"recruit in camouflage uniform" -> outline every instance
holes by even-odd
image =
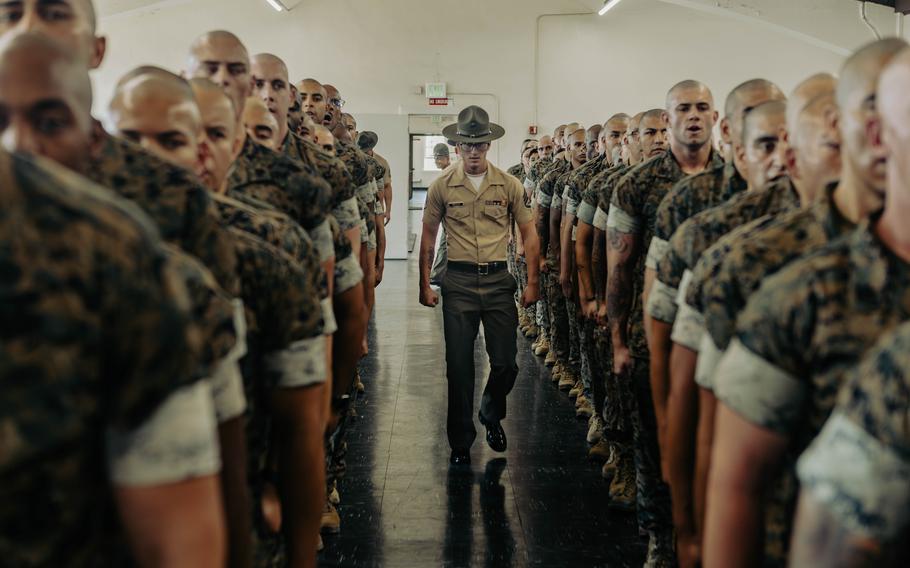
[[[855,229],[855,225],[840,214],[833,200],[833,193],[837,187],[836,183],[828,186],[823,195],[808,208],[798,210],[779,219],[767,216],[764,223],[752,223],[754,229],[743,228],[727,235],[713,246],[726,247],[716,270],[710,267],[702,268],[698,265],[693,273],[693,282],[698,282],[700,287],[700,304],[707,331],[701,342],[699,359],[706,358],[705,362],[699,362],[700,372],[696,376],[704,388],[710,388],[710,379],[719,356],[727,348],[736,328],[737,317],[749,298],[758,288],[763,280],[798,258],[819,248]],[[708,270],[714,275],[709,279],[702,279],[698,269]]]
[[[558,268],[555,263],[555,255],[552,244],[553,237],[551,234],[547,244],[547,249],[540,252],[545,257],[548,271],[543,273],[544,283],[547,289],[547,308],[549,324],[549,352],[546,360],[554,365],[554,379],[559,379],[568,361],[570,352],[568,323],[566,315],[565,300],[559,285]],[[571,164],[562,159],[555,162],[546,172],[537,187],[537,199],[539,211],[538,216],[542,215],[548,234],[550,223],[550,208],[559,206],[556,197],[556,188],[561,187],[558,180],[571,169]]]
[[[884,337],[845,379],[832,414],[819,435],[798,461],[797,470],[801,487],[801,499],[822,508],[835,526],[818,526],[811,516],[804,527],[797,519],[790,565],[801,566],[821,561],[828,565],[844,562],[846,558],[860,558],[888,566],[901,549],[906,557],[906,532],[910,507],[910,369],[910,325],[904,324]],[[825,550],[826,538],[820,533],[829,530],[832,548]]]
[[[750,423],[789,439],[789,446],[784,463],[769,486],[773,489],[765,501],[765,565],[785,566],[796,495],[795,458],[817,435],[832,409],[845,372],[885,333],[910,318],[910,265],[899,259],[883,246],[873,232],[874,220],[862,223],[854,232],[789,265],[767,280],[751,298],[738,318],[736,335],[718,366],[715,378],[715,393],[719,401]]]
[[[105,134],[99,156],[92,159],[87,172],[88,178],[137,204],[156,224],[164,240],[200,259],[228,294],[236,297],[239,286],[236,270],[236,262],[229,237],[221,223],[208,191],[188,172],[146,152],[133,143]]]
[[[694,351],[699,349],[704,329],[703,317],[689,309],[685,303],[680,307],[677,302],[677,296],[685,297],[692,272],[702,254],[722,237],[737,228],[762,217],[780,215],[799,207],[799,198],[789,178],[783,178],[767,188],[740,193],[725,204],[702,212],[682,224],[670,240],[670,245],[658,267],[658,276],[649,303],[649,312],[654,319],[674,324],[672,337],[673,341]]]
[[[596,354],[603,372],[603,380],[595,382],[593,392],[596,411],[600,413],[604,421],[604,430],[602,439],[607,446],[607,457],[602,470],[602,476],[610,482],[610,504],[620,508],[631,508],[635,506],[637,490],[634,451],[631,442],[638,423],[637,406],[629,376],[618,376],[613,371],[611,333],[606,316],[606,259],[605,236],[613,189],[630,167],[621,163],[602,172],[593,178],[585,195],[585,203],[593,204],[594,212],[591,223],[595,228],[594,245],[592,249],[592,262],[595,290],[602,307],[594,337]],[[584,216],[586,207],[579,208]]]
[[[332,245],[332,236],[327,220],[332,197],[332,189],[312,167],[253,142],[248,136],[240,153],[235,161],[227,182],[229,190],[256,198],[287,214],[305,230],[316,245],[323,263],[337,254]]]
[[[280,147],[283,153],[311,168],[329,184],[332,190],[330,205],[332,214],[336,219],[344,232],[354,229],[360,225],[360,216],[357,204],[356,193],[356,188],[350,172],[341,160],[327,153],[316,145],[290,132]]]
[[[686,176],[670,150],[634,167],[620,179],[613,190],[607,224],[608,234],[633,234],[638,236],[637,257],[629,260],[632,264],[630,288],[627,292],[631,294],[626,329],[619,329],[620,334],[625,333],[627,347],[632,358],[630,373],[630,385],[634,390],[639,418],[633,431],[637,480],[637,494],[640,528],[653,533],[665,533],[672,528],[669,488],[662,479],[656,420],[650,385],[649,354],[644,328],[642,299],[646,258],[655,229],[657,212],[662,200],[677,182]],[[722,163],[720,155],[712,151],[706,169],[716,167]],[[620,327],[624,323],[610,321],[611,327]]]
[[[604,155],[599,155],[584,164],[568,176],[563,194],[564,216],[570,216],[573,226],[571,234],[572,245],[568,249],[573,260],[569,262],[574,299],[570,314],[574,313],[574,325],[577,329],[576,334],[579,340],[580,368],[582,388],[578,396],[583,396],[583,404],[576,403],[577,407],[585,406],[593,412],[593,404],[592,381],[595,376],[599,378],[602,374],[594,355],[594,333],[595,321],[580,317],[580,301],[578,297],[578,276],[574,259],[576,237],[578,218],[578,211],[583,199],[583,195],[592,179],[610,164]]]
[[[0,255],[7,277],[3,282],[4,336],[0,366],[5,400],[0,416],[4,429],[0,462],[0,549],[6,566],[74,566],[121,565],[129,554],[114,507],[104,442],[111,430],[132,430],[146,421],[162,402],[197,376],[199,338],[189,325],[187,297],[168,268],[155,228],[139,210],[56,165],[0,153],[0,189],[4,205],[0,211],[0,232],[4,243]]]

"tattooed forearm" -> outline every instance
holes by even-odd
[[[546,255],[546,251],[549,243],[549,225],[550,211],[548,207],[539,206],[537,210],[536,226],[539,239],[540,249],[540,253],[542,256]]]
[[[608,247],[607,251],[608,259],[607,294],[606,300],[608,317],[610,321],[613,335],[625,343],[625,336],[633,298],[633,276],[634,252],[636,248],[636,235],[625,233],[609,227],[607,233]]]

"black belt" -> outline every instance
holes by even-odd
[[[504,261],[499,261],[487,263],[474,264],[474,263],[450,261],[447,265],[448,269],[459,272],[481,275],[485,275],[497,273],[508,269],[508,263]]]

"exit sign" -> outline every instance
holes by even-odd
[[[440,83],[426,83],[425,88],[425,94],[428,99],[443,99],[447,97],[447,92],[446,83],[442,82]]]
[[[429,106],[449,106],[449,98],[429,98]]]

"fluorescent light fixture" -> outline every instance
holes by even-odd
[[[281,12],[285,10],[285,8],[281,3],[279,0],[266,0],[270,6],[276,10],[277,11]]]
[[[599,10],[598,15],[602,16],[621,2],[623,0],[609,0],[604,2],[604,6]]]

